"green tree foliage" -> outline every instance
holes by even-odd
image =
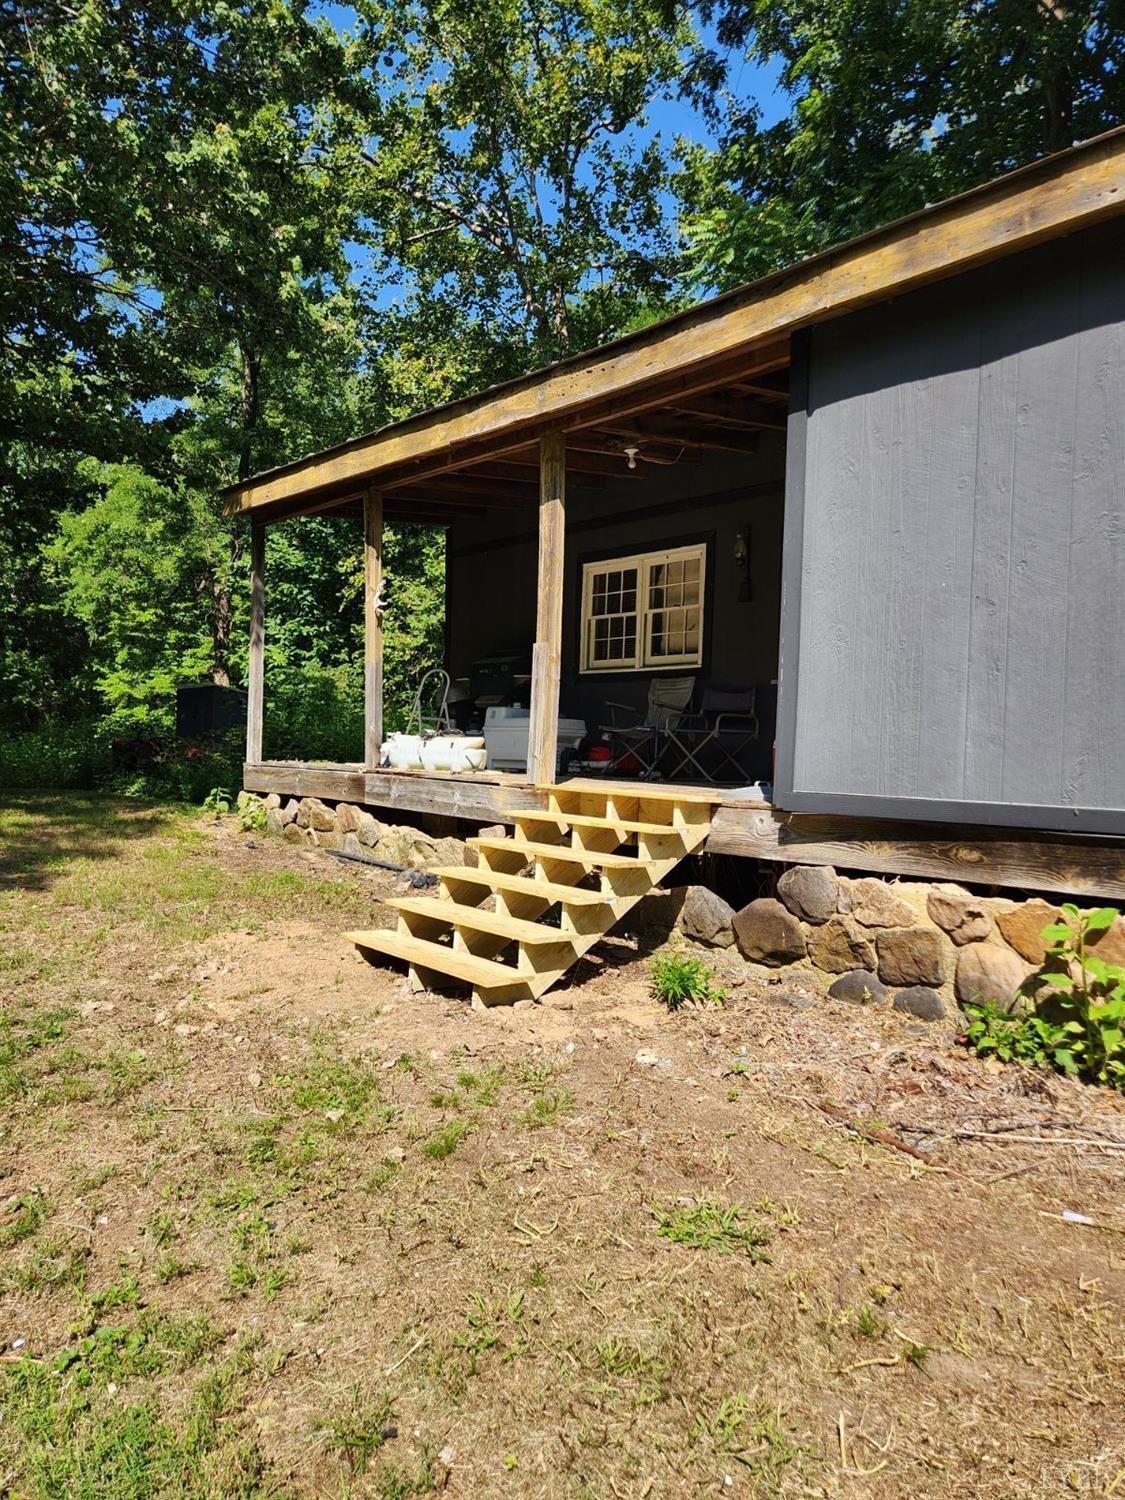
[[[843,0],[827,7],[807,0],[717,0],[705,8],[717,21],[719,39],[758,63],[779,62],[793,108],[782,122],[763,129],[757,104],[729,96],[718,111],[725,140],[719,153],[686,152],[682,185],[695,276],[700,283],[725,288],[999,175],[1037,157],[1099,133],[1125,120],[1125,6],[1114,0]]]
[[[388,6],[360,0],[355,57],[373,84],[360,120],[379,141],[357,161],[356,188],[371,240],[413,277],[420,304],[450,313],[458,330],[469,321],[489,332],[495,351],[494,378],[602,341],[628,325],[640,301],[669,299],[676,287],[676,244],[664,202],[669,170],[659,143],[647,129],[646,110],[653,100],[675,92],[695,35],[680,7],[653,0],[411,0]]]

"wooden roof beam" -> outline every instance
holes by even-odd
[[[703,395],[681,398],[669,404],[669,409],[677,412],[704,417],[729,426],[748,429],[784,431],[787,425],[787,412],[780,407],[762,402],[733,400],[726,395]]]
[[[679,429],[651,418],[639,417],[627,423],[606,423],[601,431],[619,435],[623,439],[634,439],[641,447],[645,442],[657,441],[666,446],[705,451],[711,450],[753,454],[758,448],[758,434],[732,430],[702,429],[696,424]]]

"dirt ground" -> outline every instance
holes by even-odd
[[[338,934],[369,915],[395,879],[239,831],[236,821],[99,798],[43,796],[13,800],[0,814],[0,1494],[43,1497],[351,1496],[548,1497],[1125,1495],[1125,1101],[1055,1076],[985,1063],[955,1046],[952,1031],[802,993],[724,954],[707,959],[730,994],[723,1006],[670,1013],[648,996],[646,952],[628,933],[605,943],[537,1007],[474,1012],[460,999],[412,994],[394,969],[369,965]]]

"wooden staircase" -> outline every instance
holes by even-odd
[[[704,844],[717,798],[696,790],[572,783],[548,788],[546,808],[508,811],[516,826],[512,837],[480,837],[468,841],[478,850],[479,866],[438,868],[438,897],[401,897],[383,903],[398,912],[398,927],[346,933],[358,947],[404,961],[415,989],[447,989],[451,980],[471,987],[474,1003],[490,1005],[540,996],[684,858]]]

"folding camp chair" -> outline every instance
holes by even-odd
[[[743,780],[746,774],[738,758],[758,736],[759,728],[755,707],[755,688],[733,690],[708,686],[703,691],[698,713],[684,716],[668,733],[668,740],[681,757],[668,779],[676,780],[690,766],[701,779],[711,784],[717,783],[728,768],[734,771],[734,780]]]
[[[657,677],[650,680],[646,707],[642,717],[626,724],[616,722],[618,713],[637,715],[636,707],[610,701],[606,705],[614,722],[600,726],[603,733],[609,736],[613,754],[611,769],[617,770],[633,761],[640,766],[640,776],[653,779],[661,775],[659,763],[671,732],[686,715],[694,691],[695,681],[694,676],[672,678]]]

